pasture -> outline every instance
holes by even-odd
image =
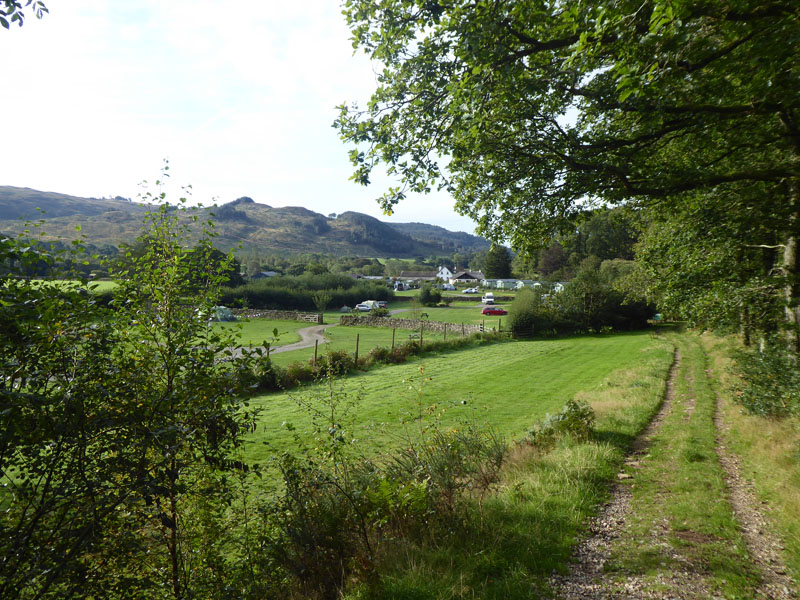
[[[337,391],[359,398],[358,407],[353,413],[350,435],[363,440],[372,452],[399,444],[406,431],[412,433],[421,420],[437,417],[443,426],[457,427],[466,420],[487,423],[507,437],[521,437],[536,420],[556,412],[579,392],[596,388],[614,371],[629,369],[650,361],[668,364],[670,352],[666,344],[643,332],[622,335],[581,337],[557,340],[521,341],[477,347],[415,359],[405,364],[378,368],[334,383]],[[294,435],[310,436],[311,423],[302,405],[323,407],[330,390],[322,383],[287,393],[270,394],[251,399],[251,406],[260,409],[256,433],[249,437],[246,452],[247,461],[263,462],[276,450],[294,445]],[[333,336],[359,329],[338,327],[328,331]],[[288,431],[283,423],[293,423],[295,433]]]

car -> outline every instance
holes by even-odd
[[[362,312],[368,312],[372,310],[372,304],[370,303],[360,303],[355,306],[355,310]]]
[[[463,292],[463,293],[468,294],[475,294],[479,293],[479,290],[476,288],[466,288]]]
[[[379,308],[388,308],[388,302],[386,301],[376,301],[376,307]]]
[[[482,313],[484,315],[506,315],[507,311],[501,307],[493,306],[487,306],[483,308]]]

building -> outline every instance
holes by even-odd
[[[480,271],[459,271],[451,275],[451,279],[448,279],[449,283],[454,284],[461,283],[479,285],[484,279],[483,273]]]

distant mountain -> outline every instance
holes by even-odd
[[[440,227],[418,223],[387,223],[357,212],[344,212],[334,219],[301,207],[275,208],[244,197],[212,209],[203,209],[204,216],[214,215],[216,237],[215,244],[224,249],[241,246],[245,250],[252,248],[264,252],[286,253],[315,252],[340,255],[387,257],[403,257],[441,255],[485,249],[489,246],[487,240],[462,232],[452,232]],[[120,197],[113,199],[84,198],[23,188],[0,186],[0,232],[17,233],[23,231],[25,220],[44,220],[41,226],[45,239],[74,239],[79,236],[96,245],[132,242],[141,232],[143,215],[151,208]]]

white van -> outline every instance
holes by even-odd
[[[484,304],[494,304],[495,300],[493,294],[494,293],[488,292],[482,297],[481,302]]]

